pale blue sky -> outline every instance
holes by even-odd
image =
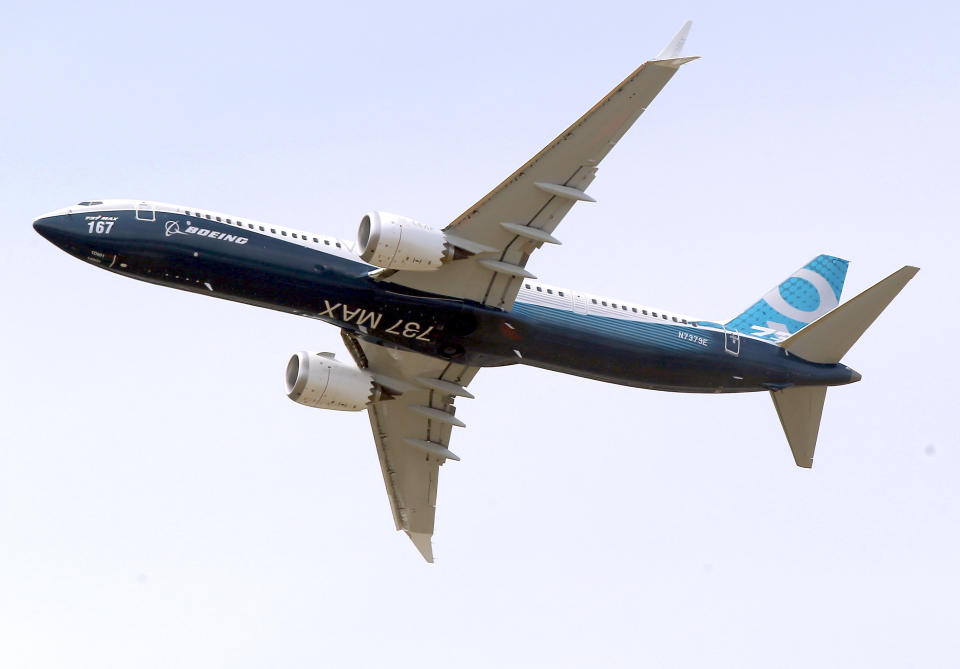
[[[127,4],[7,3],[0,32],[0,194],[6,202],[2,410],[0,473],[0,667],[520,666],[807,667],[953,667],[960,661],[960,491],[955,389],[958,105],[958,9],[951,3],[556,2],[451,4],[157,3],[139,8]],[[814,470],[796,469],[768,397],[672,395],[611,386],[519,367],[481,372],[457,412],[470,426],[454,435],[461,461],[443,467],[438,500],[435,566],[427,565],[393,525],[366,416],[306,409],[285,398],[281,374],[289,354],[302,349],[344,352],[335,327],[131,281],[88,267],[54,248],[29,228],[35,215],[87,198],[128,197],[177,202],[349,237],[369,208],[396,211],[442,228],[665,44],[687,18],[695,20],[686,51],[704,58],[683,68],[602,166],[591,192],[600,202],[576,207],[556,233],[566,242],[535,257],[530,268],[544,280],[714,319],[736,313],[820,251],[850,258],[846,298],[907,263],[923,270],[845,359],[865,380],[829,393]]]

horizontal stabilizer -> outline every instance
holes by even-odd
[[[915,267],[905,266],[867,290],[800,330],[784,341],[780,345],[791,353],[811,362],[822,363],[837,363],[919,270]]]
[[[800,467],[811,468],[827,389],[825,386],[810,386],[808,387],[793,387],[771,392],[771,395],[796,463]]]

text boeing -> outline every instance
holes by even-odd
[[[177,234],[192,234],[203,237],[208,237],[212,239],[219,239],[228,242],[239,244],[246,244],[249,240],[245,237],[215,231],[190,225],[187,226],[186,230],[181,230],[179,222],[170,220],[165,223],[165,231],[167,237]]]

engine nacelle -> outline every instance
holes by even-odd
[[[442,231],[432,228],[409,218],[385,212],[374,211],[366,214],[361,221],[358,231],[358,248],[360,256],[363,260],[378,267],[397,270],[430,271],[438,270],[450,254],[450,248]]]
[[[337,361],[331,353],[312,353],[301,351],[291,357],[286,369],[286,385],[288,397],[298,403],[309,407],[349,411],[359,411],[364,409],[374,394],[374,383],[371,375],[354,366]]]

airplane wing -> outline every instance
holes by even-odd
[[[429,357],[414,352],[388,348],[361,339],[343,330],[344,341],[359,367],[371,373],[379,385],[388,391],[384,397],[370,403],[367,407],[385,483],[397,530],[404,530],[427,561],[433,562],[432,542],[439,469],[447,459],[460,460],[448,447],[453,427],[464,427],[463,423],[455,417],[453,403],[456,396],[474,397],[463,388],[471,381],[478,368]]]
[[[433,272],[399,271],[382,271],[375,274],[379,279],[433,293],[468,299],[506,310],[511,309],[524,277],[536,278],[524,268],[532,252],[545,243],[561,243],[551,234],[577,201],[595,201],[585,191],[593,180],[600,162],[643,112],[681,65],[696,58],[679,56],[692,23],[688,21],[657,58],[642,65],[577,121],[520,168],[445,228],[448,240],[468,252],[467,257],[452,261]]]

